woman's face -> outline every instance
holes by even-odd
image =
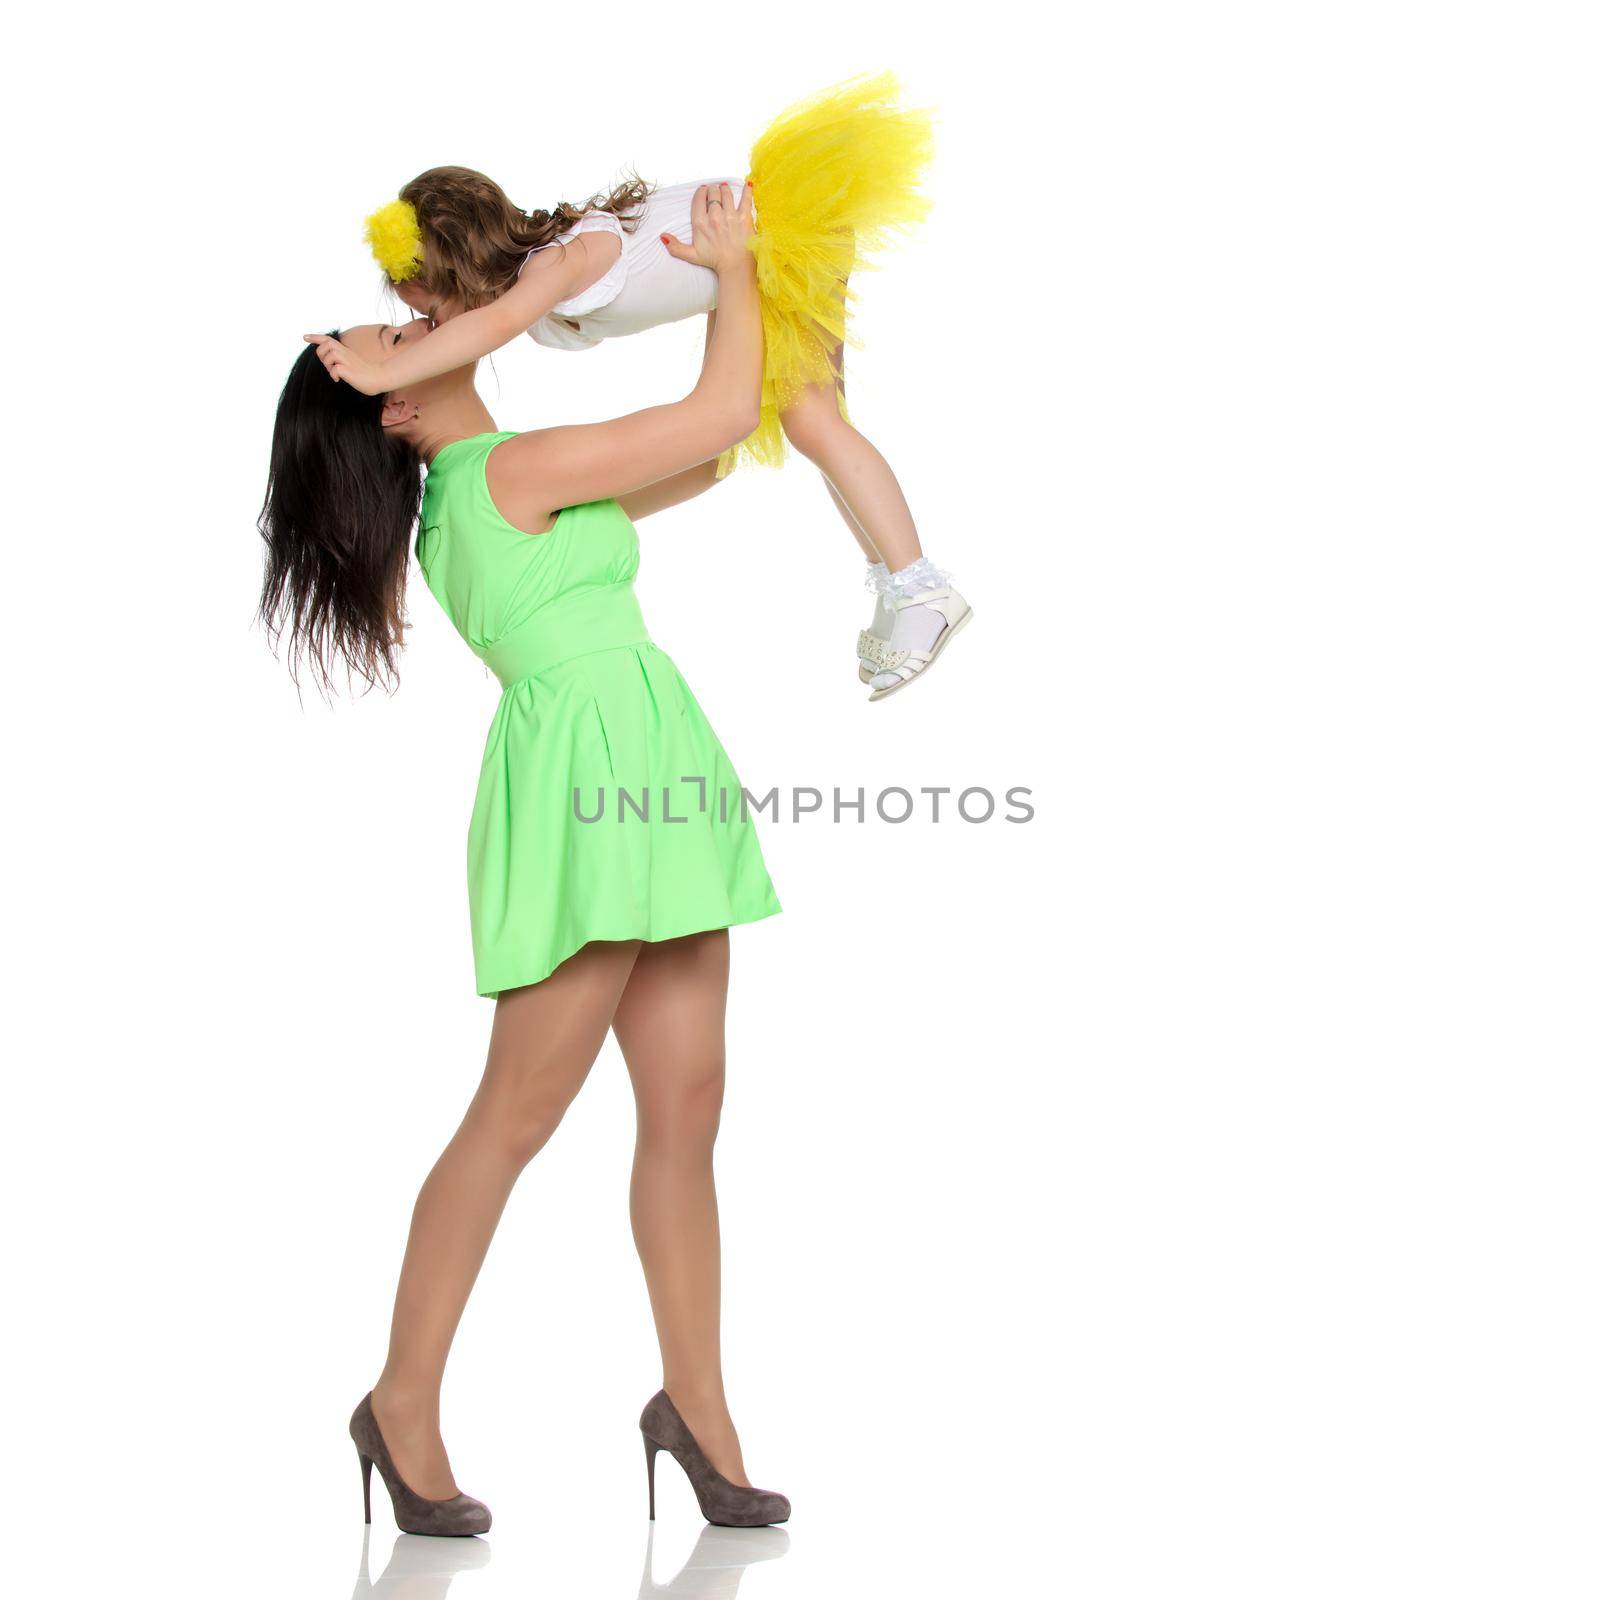
[[[419,318],[403,324],[359,325],[343,330],[339,339],[352,353],[380,368],[400,350],[428,336],[433,326],[428,318]],[[386,403],[399,403],[400,409],[419,408],[426,402],[438,403],[445,398],[473,387],[477,362],[472,362],[436,377],[405,384],[403,390],[388,390]],[[386,425],[396,425],[394,421],[386,421]]]
[[[396,325],[359,325],[342,330],[339,341],[363,359],[378,365],[389,359],[395,351],[424,337],[431,331],[431,324],[428,318],[420,317],[407,323]]]

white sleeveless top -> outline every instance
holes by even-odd
[[[692,240],[691,206],[699,182],[654,189],[628,232],[609,212],[590,212],[545,249],[555,248],[584,232],[610,232],[622,241],[618,261],[592,286],[556,307],[527,330],[531,338],[547,347],[570,350],[589,349],[606,339],[624,336],[710,311],[716,307],[717,277],[712,270],[672,258],[661,243],[660,234],[667,233],[687,244]],[[731,184],[735,204],[742,197],[743,183]]]

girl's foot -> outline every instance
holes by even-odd
[[[925,671],[972,616],[971,606],[949,585],[949,575],[922,558],[888,578],[888,602],[894,614],[888,639],[878,644],[863,633],[860,644],[864,660],[869,659],[873,666],[871,700],[878,700],[901,689]]]
[[[448,1500],[459,1493],[442,1439],[435,1405],[421,1405],[403,1395],[391,1395],[380,1380],[371,1393],[371,1408],[396,1470],[413,1493],[430,1500]]]

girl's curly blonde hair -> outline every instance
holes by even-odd
[[[630,232],[652,187],[635,176],[605,194],[596,194],[578,206],[560,202],[553,210],[524,212],[515,207],[497,183],[478,171],[447,165],[424,172],[401,188],[400,198],[414,208],[422,239],[422,256],[413,280],[439,299],[458,298],[465,310],[489,303],[504,294],[515,281],[529,251],[551,243],[585,214],[599,210],[616,216]]]

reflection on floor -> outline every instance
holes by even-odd
[[[671,1600],[729,1600],[737,1593],[743,1573],[749,1565],[779,1558],[788,1550],[788,1534],[781,1528],[771,1526],[747,1529],[706,1526],[677,1575],[664,1585],[653,1582],[652,1567],[654,1523],[650,1525],[638,1600],[670,1595]]]
[[[747,1566],[781,1557],[789,1547],[788,1533],[777,1527],[741,1529],[706,1526],[679,1572],[664,1584],[654,1581],[653,1562],[654,1523],[650,1524],[638,1600],[668,1597],[672,1600],[733,1600]],[[440,1538],[398,1534],[384,1569],[375,1582],[370,1571],[371,1527],[364,1531],[359,1572],[351,1600],[444,1600],[457,1573],[484,1567],[491,1560],[492,1544],[481,1538]]]
[[[370,1575],[370,1550],[372,1530],[369,1524],[364,1530],[360,1568],[351,1600],[444,1600],[457,1573],[483,1567],[490,1562],[492,1551],[488,1541],[478,1538],[447,1538],[398,1534],[386,1565],[375,1584]]]

